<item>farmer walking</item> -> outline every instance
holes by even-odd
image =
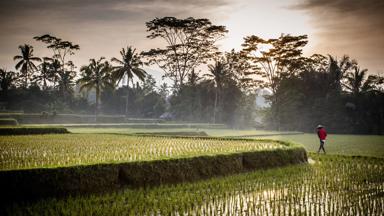
[[[322,125],[318,125],[317,128],[317,133],[320,140],[320,147],[318,151],[319,154],[321,149],[322,149],[325,155],[325,152],[326,154],[324,147],[325,142],[327,134],[323,126]]]

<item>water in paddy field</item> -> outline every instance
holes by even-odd
[[[383,171],[383,164],[374,164],[364,163],[346,164],[340,163],[336,164],[318,161],[311,159],[313,165],[307,165],[304,169],[300,168],[293,172],[287,172],[282,169],[276,177],[270,176],[266,179],[256,175],[254,179],[240,180],[233,182],[228,182],[228,185],[233,184],[238,184],[234,187],[211,188],[207,186],[205,195],[197,195],[197,202],[190,208],[182,211],[178,210],[173,213],[176,215],[314,215],[382,215],[384,212],[384,179],[380,171]],[[355,175],[360,176],[355,179]]]
[[[173,185],[165,185],[155,188],[124,190],[119,192],[103,195],[94,195],[86,197],[73,197],[61,200],[57,199],[48,200],[29,206],[17,206],[13,207],[23,212],[32,212],[41,215],[48,212],[60,214],[64,212],[77,212],[81,211],[88,215],[121,215],[129,213],[131,215],[308,215],[312,216],[319,215],[384,215],[384,164],[382,160],[376,159],[310,155],[315,164],[294,165],[282,168],[264,170],[192,183]]]

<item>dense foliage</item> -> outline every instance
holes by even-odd
[[[384,91],[383,86],[384,78],[376,75],[368,75],[366,70],[361,70],[355,61],[350,60],[346,55],[339,61],[330,56],[328,58],[318,55],[309,58],[309,65],[296,74],[285,74],[279,81],[276,92],[273,96],[277,99],[272,101],[272,105],[268,115],[270,126],[282,130],[294,130],[312,132],[315,124],[324,124],[328,129],[334,133],[377,134],[383,134],[384,130]]]
[[[303,49],[309,41],[306,35],[293,36],[282,34],[279,38],[264,39],[254,35],[245,36],[241,51],[220,52],[216,43],[228,32],[225,26],[216,26],[207,19],[165,17],[154,19],[146,23],[149,40],[160,40],[165,47],[152,49],[140,53],[130,46],[121,50],[118,58],[113,58],[109,61],[101,57],[98,61],[91,59],[89,65],[80,67],[80,73],[70,59],[81,46],[50,35],[34,36],[37,41],[47,44],[47,48],[53,51],[52,57],[34,57],[33,46],[26,44],[19,47],[21,54],[14,56],[16,72],[0,70],[0,105],[2,109],[39,113],[43,111],[50,112],[86,114],[116,114],[128,117],[159,118],[196,122],[223,123],[233,127],[263,127],[278,130],[312,131],[317,124],[324,124],[329,131],[339,133],[384,134],[384,77],[371,74],[347,56],[340,58],[315,54],[309,57],[303,56]],[[164,84],[157,86],[155,79],[143,69],[144,64],[156,66],[163,70],[165,76],[173,81],[172,85]],[[263,108],[256,107],[256,96],[259,89],[268,89],[272,94],[267,96],[268,106]]]

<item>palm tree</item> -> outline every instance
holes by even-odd
[[[43,83],[43,89],[46,90],[47,88],[47,82],[52,81],[54,77],[52,76],[54,75],[52,70],[51,69],[51,63],[53,60],[53,59],[48,57],[44,57],[43,60],[43,61],[39,66],[40,70],[40,74],[39,74],[33,77],[34,81]]]
[[[361,70],[358,66],[354,67],[354,71],[349,73],[348,74],[346,78],[346,84],[343,86],[346,88],[350,91],[351,91],[354,96],[358,96],[361,92],[363,89],[365,77],[368,70],[366,69]]]
[[[25,44],[19,46],[20,52],[21,50],[21,55],[18,55],[14,56],[14,61],[19,60],[21,60],[16,64],[15,68],[17,69],[21,68],[21,72],[25,79],[24,84],[26,88],[27,86],[30,75],[30,73],[33,73],[33,71],[37,71],[37,68],[34,62],[41,62],[41,59],[37,57],[33,57],[33,47],[30,45]]]
[[[106,58],[102,57],[100,59],[96,61],[95,59],[90,59],[90,64],[87,66],[82,66],[80,70],[82,73],[82,78],[81,78],[76,82],[81,85],[80,86],[80,91],[83,91],[85,89],[88,91],[93,88],[95,88],[96,92],[96,100],[95,115],[97,116],[99,112],[99,108],[100,90],[108,87],[112,87],[113,85],[111,79],[110,72],[111,74],[112,68],[111,66],[107,61],[101,62]]]
[[[50,64],[50,68],[53,84],[53,88],[56,88],[56,85],[59,80],[60,77],[59,76],[61,72],[61,68],[62,68],[60,61],[57,59],[53,59],[52,63]]]
[[[350,70],[351,69],[356,66],[357,63],[353,60],[352,60],[347,56],[343,56],[339,61],[335,58],[329,55],[329,63],[330,85],[331,89],[338,91],[336,92],[341,92],[342,83],[341,82],[342,80]]]
[[[211,77],[214,83],[215,87],[215,95],[214,108],[213,119],[213,123],[216,123],[216,118],[217,106],[219,98],[221,94],[222,86],[223,88],[223,83],[230,78],[230,74],[228,69],[227,71],[227,65],[222,61],[216,61],[214,65],[208,65],[209,70],[210,74],[207,74],[204,76]]]
[[[121,57],[123,59],[112,58],[111,61],[116,63],[120,65],[114,67],[114,70],[112,76],[113,80],[119,82],[124,78],[122,77],[127,77],[126,83],[127,85],[127,92],[126,103],[125,112],[126,118],[128,115],[129,91],[129,81],[133,79],[134,76],[138,77],[141,81],[143,81],[147,73],[141,68],[143,65],[139,55],[135,53],[136,49],[132,49],[130,46],[125,49],[124,48],[120,51]]]
[[[65,72],[60,72],[58,78],[59,76],[58,85],[58,89],[64,99],[67,99],[69,95],[73,94],[73,90],[74,80],[76,76],[76,73],[73,71],[63,71]]]

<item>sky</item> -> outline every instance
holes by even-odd
[[[39,57],[52,55],[51,51],[45,48],[43,44],[32,39],[35,36],[42,35],[47,33],[63,39],[79,44],[81,49],[71,58],[78,67],[87,64],[90,58],[98,58],[102,56],[108,59],[119,56],[119,51],[124,47],[130,45],[142,51],[161,46],[161,41],[148,39],[145,24],[156,17],[173,16],[180,18],[186,18],[191,16],[197,18],[208,18],[216,25],[225,25],[229,31],[225,38],[219,42],[220,50],[227,51],[233,48],[239,50],[245,36],[256,35],[265,38],[274,38],[284,34],[298,35],[305,34],[309,35],[309,42],[303,53],[308,56],[314,53],[329,54],[340,57],[345,54],[358,61],[362,68],[368,68],[371,73],[384,73],[384,0],[245,0],[99,0],[0,0],[0,67],[9,70],[14,70],[15,63],[12,58],[19,53],[18,46],[26,43],[34,46],[34,54]],[[162,72],[152,67],[145,69],[161,83]]]

